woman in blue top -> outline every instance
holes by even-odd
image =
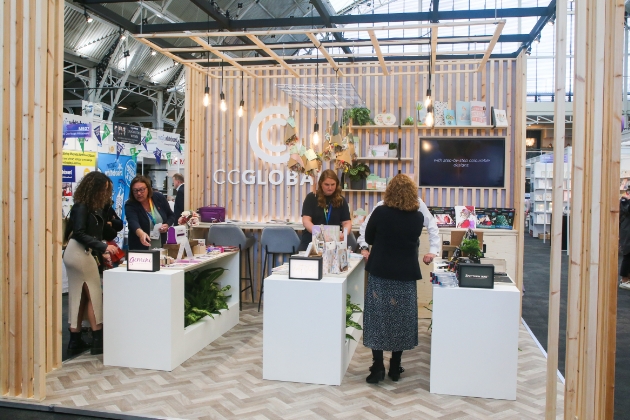
[[[125,213],[128,224],[128,244],[130,250],[146,250],[152,248],[161,248],[162,244],[166,242],[166,233],[169,226],[176,224],[175,216],[166,199],[161,193],[152,190],[151,181],[146,177],[139,175],[132,180],[130,186],[131,194],[125,205]],[[152,236],[154,232],[159,233]]]
[[[318,182],[318,187],[316,193],[309,193],[303,202],[302,219],[305,229],[302,235],[299,251],[303,251],[307,249],[309,243],[312,242],[312,230],[314,225],[340,225],[342,232],[345,228],[350,234],[352,227],[352,222],[350,216],[349,207],[347,202],[343,196],[338,177],[333,170],[328,169],[322,172]]]

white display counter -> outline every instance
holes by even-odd
[[[430,393],[510,400],[516,400],[520,293],[515,285],[496,283],[494,289],[460,288],[433,287],[433,319],[431,343]]]
[[[163,269],[157,272],[129,272],[125,267],[105,271],[103,281],[103,301],[104,339],[103,365],[171,371],[192,356],[239,323],[239,256],[237,252],[222,254],[216,258],[182,268],[172,269]],[[227,301],[229,309],[220,311],[222,315],[215,315],[214,319],[207,316],[184,329],[184,271],[220,267],[227,269],[219,279],[221,286],[231,285],[231,296]]]
[[[364,263],[362,259],[351,259],[349,272],[342,275],[327,275],[319,281],[289,279],[287,275],[274,274],[264,279],[263,352],[263,379],[317,384],[340,385],[363,332],[352,328],[345,329],[346,294],[350,294],[352,302],[364,309]],[[354,315],[352,319],[362,325],[362,312]],[[354,337],[356,341],[345,339],[346,332]]]

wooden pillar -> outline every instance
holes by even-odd
[[[567,20],[567,0],[557,0],[556,7],[556,24],[555,28],[556,44],[555,71],[554,133],[553,191],[552,203],[554,211],[552,215],[551,237],[551,259],[549,293],[546,389],[546,420],[552,420],[556,418],[557,404],[558,361],[561,275],[562,255],[562,225],[564,201],[563,195],[564,167],[565,120],[566,48]]]
[[[46,373],[61,365],[61,205],[60,201],[61,183],[62,138],[63,30],[64,2],[56,0],[31,0],[26,2],[11,0],[3,2],[1,15],[3,36],[0,69],[0,146],[1,150],[0,171],[2,178],[0,185],[0,218],[4,231],[0,239],[0,277],[0,396],[42,400],[45,396]]]
[[[516,108],[514,114],[514,165],[515,169],[514,178],[514,198],[515,216],[514,225],[518,231],[517,242],[516,279],[516,285],[521,292],[523,288],[523,268],[524,246],[525,227],[524,212],[524,197],[526,154],[526,146],[525,142],[526,134],[526,104],[527,56],[522,52],[517,59],[516,64],[515,90],[516,100]]]
[[[621,117],[622,59],[624,4],[622,0],[586,0],[575,3],[575,88],[571,211],[569,288],[568,299],[566,373],[565,398],[565,419],[613,419],[614,407],[614,372],[616,332],[617,255],[619,194],[618,187]]]

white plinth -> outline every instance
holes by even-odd
[[[495,284],[495,289],[453,288],[433,287],[433,326],[431,343],[430,393],[512,400],[516,398],[520,293],[515,286]]]
[[[350,328],[346,331],[358,341],[346,340],[345,314],[346,302],[346,293],[351,294],[351,301],[364,308],[364,261],[351,260],[352,271],[346,275],[335,277],[330,276],[318,281],[288,279],[288,275],[273,275],[264,279],[263,356],[263,379],[331,385],[340,385],[363,331]],[[362,315],[355,314],[352,318],[362,325]]]
[[[238,253],[232,253],[220,258],[195,267],[202,269],[216,267],[222,267],[228,269],[219,279],[221,286],[231,284],[231,296],[228,300],[229,310],[221,310],[221,315],[215,315],[214,319],[207,317],[184,329],[184,270],[163,270],[154,273],[128,272],[125,267],[104,271],[103,288],[104,349],[103,358],[104,365],[171,371],[192,356],[236,325],[239,320],[239,279]]]

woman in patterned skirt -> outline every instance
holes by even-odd
[[[385,378],[385,370],[383,359],[383,351],[392,351],[388,375],[394,382],[399,380],[401,358],[403,350],[410,350],[418,344],[417,298],[416,281],[421,278],[418,256],[418,242],[424,223],[424,215],[418,211],[419,205],[416,184],[406,175],[398,174],[389,184],[385,193],[384,204],[373,211],[366,228],[365,234],[366,242],[373,246],[365,269],[369,272],[365,302],[364,321],[364,345],[372,349],[373,361],[370,375],[365,379],[369,383],[377,383]]]

